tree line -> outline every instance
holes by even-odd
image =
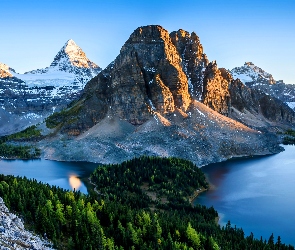
[[[38,128],[34,125],[27,128],[22,131],[9,135],[0,137],[0,157],[5,158],[15,158],[24,159],[39,158],[41,154],[41,150],[39,148],[30,146],[26,146],[18,145],[19,140],[20,141],[31,140],[38,140],[42,138],[41,131],[37,129]]]
[[[207,188],[208,184],[202,171],[189,161],[173,158],[141,157],[119,164],[99,166],[91,176],[91,180],[95,185],[95,189],[89,190],[88,196],[78,192],[68,191],[60,188],[25,178],[0,175],[0,194],[9,209],[16,212],[23,218],[30,229],[52,240],[58,249],[215,249],[295,249],[293,247],[282,243],[280,238],[275,239],[272,234],[268,240],[255,238],[253,234],[245,237],[243,230],[232,226],[229,222],[225,227],[220,227],[216,222],[217,213],[214,209],[199,205],[193,207],[190,203],[188,198],[195,189]],[[156,194],[157,199],[151,199],[150,193]]]

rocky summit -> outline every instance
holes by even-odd
[[[134,125],[141,125],[156,113],[163,115],[168,115],[178,110],[188,112],[190,106],[194,100],[199,101],[221,114],[238,120],[246,125],[256,128],[267,127],[279,127],[288,124],[292,126],[295,116],[294,112],[276,99],[265,97],[265,94],[253,91],[247,86],[241,88],[229,71],[218,67],[216,61],[209,63],[199,39],[195,33],[191,34],[182,30],[170,33],[160,26],[150,26],[140,27],[133,32],[122,48],[117,58],[96,77],[91,80],[86,86],[82,97],[79,103],[81,109],[76,120],[70,124],[66,124],[63,128],[64,132],[77,135],[89,129],[107,116],[116,116],[129,122]],[[261,110],[261,102],[268,99],[268,105]],[[242,113],[248,113],[255,122],[250,121],[249,117]],[[276,106],[276,109],[268,110],[268,106],[272,107]],[[238,118],[236,110],[241,113]],[[265,121],[260,123],[261,118]],[[275,114],[270,115],[275,110]]]
[[[229,71],[218,67],[215,61],[209,63],[197,34],[180,30],[170,33],[159,25],[152,25],[137,28],[125,43],[116,59],[105,69],[87,83],[82,96],[67,109],[48,118],[46,123],[48,128],[42,129],[56,136],[38,143],[43,150],[43,157],[58,160],[84,160],[107,163],[118,162],[141,155],[177,156],[191,160],[199,166],[237,156],[275,153],[281,151],[276,136],[267,132],[294,126],[295,113],[283,103],[275,98],[267,98],[267,94],[256,92],[235,79]]]
[[[275,80],[272,75],[266,72],[262,69],[255,65],[251,62],[246,62],[242,67],[236,67],[230,71],[234,79],[238,79],[244,84],[252,89],[254,89],[276,98],[285,103],[291,108],[295,110],[295,84],[286,84],[281,80]]]
[[[100,72],[101,68],[87,58],[85,54],[79,46],[77,46],[73,40],[69,40],[56,55],[50,66],[43,69],[39,69],[21,74],[16,73],[15,70],[4,64],[0,64],[0,135],[12,133],[20,130],[26,127],[43,121],[47,116],[64,107],[72,101],[79,97],[86,83]]]

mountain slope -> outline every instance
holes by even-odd
[[[97,75],[102,69],[88,59],[82,49],[75,44],[73,40],[69,40],[58,53],[49,67],[42,69],[34,70],[23,74],[19,74],[5,64],[0,64],[0,122],[0,134],[6,134],[18,131],[29,125],[35,124],[41,121],[56,110],[59,110],[78,97],[79,97],[87,81]]]
[[[290,108],[294,109],[295,105],[295,84],[286,84],[281,80],[277,81],[273,79],[273,77],[262,69],[249,62],[245,62],[244,66],[234,68],[230,71],[232,74],[234,79],[239,79],[247,86],[253,89],[259,90],[280,100],[288,104]]]
[[[230,73],[218,68],[215,62],[208,64],[196,37],[192,40],[193,35],[179,31],[178,38],[188,43],[187,48],[194,47],[192,53],[199,51],[199,56],[186,56],[179,53],[184,50],[180,42],[176,42],[175,34],[171,38],[168,32],[160,26],[153,25],[138,28],[131,35],[124,45],[116,59],[105,69],[86,85],[83,95],[68,109],[63,112],[50,117],[47,121],[47,125],[52,129],[56,129],[57,137],[48,141],[44,141],[39,144],[44,150],[44,157],[52,159],[88,160],[100,162],[118,162],[143,154],[148,155],[175,156],[189,159],[199,165],[203,165],[236,156],[274,153],[280,151],[277,141],[276,136],[255,130],[225,116],[221,113],[230,113],[232,96],[230,92],[230,87],[232,80]]]

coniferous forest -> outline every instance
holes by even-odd
[[[5,157],[3,158],[16,159],[30,159],[39,158],[41,154],[41,152],[39,148],[31,146],[21,145],[16,144],[21,141],[31,140],[31,141],[40,139],[42,136],[40,130],[37,129],[35,125],[34,125],[27,128],[22,131],[9,135],[0,137],[0,158]]]
[[[201,205],[191,206],[190,198],[196,190],[203,190],[209,187],[202,171],[189,161],[173,158],[142,157],[118,164],[99,166],[90,177],[94,187],[87,196],[79,192],[67,191],[57,187],[24,178],[0,175],[0,195],[4,200],[8,208],[17,213],[24,219],[27,226],[32,230],[51,239],[58,249],[294,249],[294,247],[283,244],[280,237],[276,238],[272,235],[267,239],[255,238],[253,234],[245,236],[243,230],[231,226],[230,222],[224,227],[220,227],[216,221],[218,215],[214,208],[207,208]]]

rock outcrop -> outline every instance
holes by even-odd
[[[2,198],[0,196],[0,250],[14,250],[29,249],[44,250],[48,250],[53,249],[52,246],[53,244],[46,240],[42,239],[38,236],[26,230],[23,223],[21,219],[14,214],[9,212],[8,208],[5,205]]]
[[[8,78],[13,77],[11,73],[10,72],[11,68],[5,64],[1,63],[0,64],[0,78]]]
[[[172,42],[175,46],[182,60],[182,70],[187,75],[188,81],[189,91],[192,97],[196,98],[198,100],[202,100],[204,71],[208,65],[208,60],[206,55],[203,51],[203,47],[198,36],[194,32],[190,33],[181,29],[180,30],[170,33],[170,35]]]
[[[203,95],[202,99],[204,104],[223,115],[229,116],[230,108],[231,96],[230,98],[229,88],[230,80],[224,77],[225,71],[222,75],[222,70],[218,69],[216,62],[211,62],[206,68],[204,73],[203,88]]]
[[[156,112],[163,114],[167,114],[172,112],[176,109],[187,110],[191,102],[191,98],[188,89],[188,81],[186,76],[182,69],[182,61],[175,47],[172,42],[168,32],[160,26],[147,26],[136,29],[131,35],[122,48],[118,57],[105,69],[96,77],[89,82],[86,87],[82,98],[84,102],[77,122],[64,129],[69,132],[73,129],[80,129],[84,131],[95,125],[107,115],[115,115],[129,122],[134,125],[140,125],[147,121]]]
[[[245,85],[238,79],[231,81],[229,92],[231,97],[231,108],[230,117],[239,121],[251,127],[259,129],[263,128],[273,130],[271,129],[276,129],[279,127],[294,126],[295,121],[295,117],[294,112],[289,106],[278,99],[274,97],[270,96],[259,90],[250,88]]]

